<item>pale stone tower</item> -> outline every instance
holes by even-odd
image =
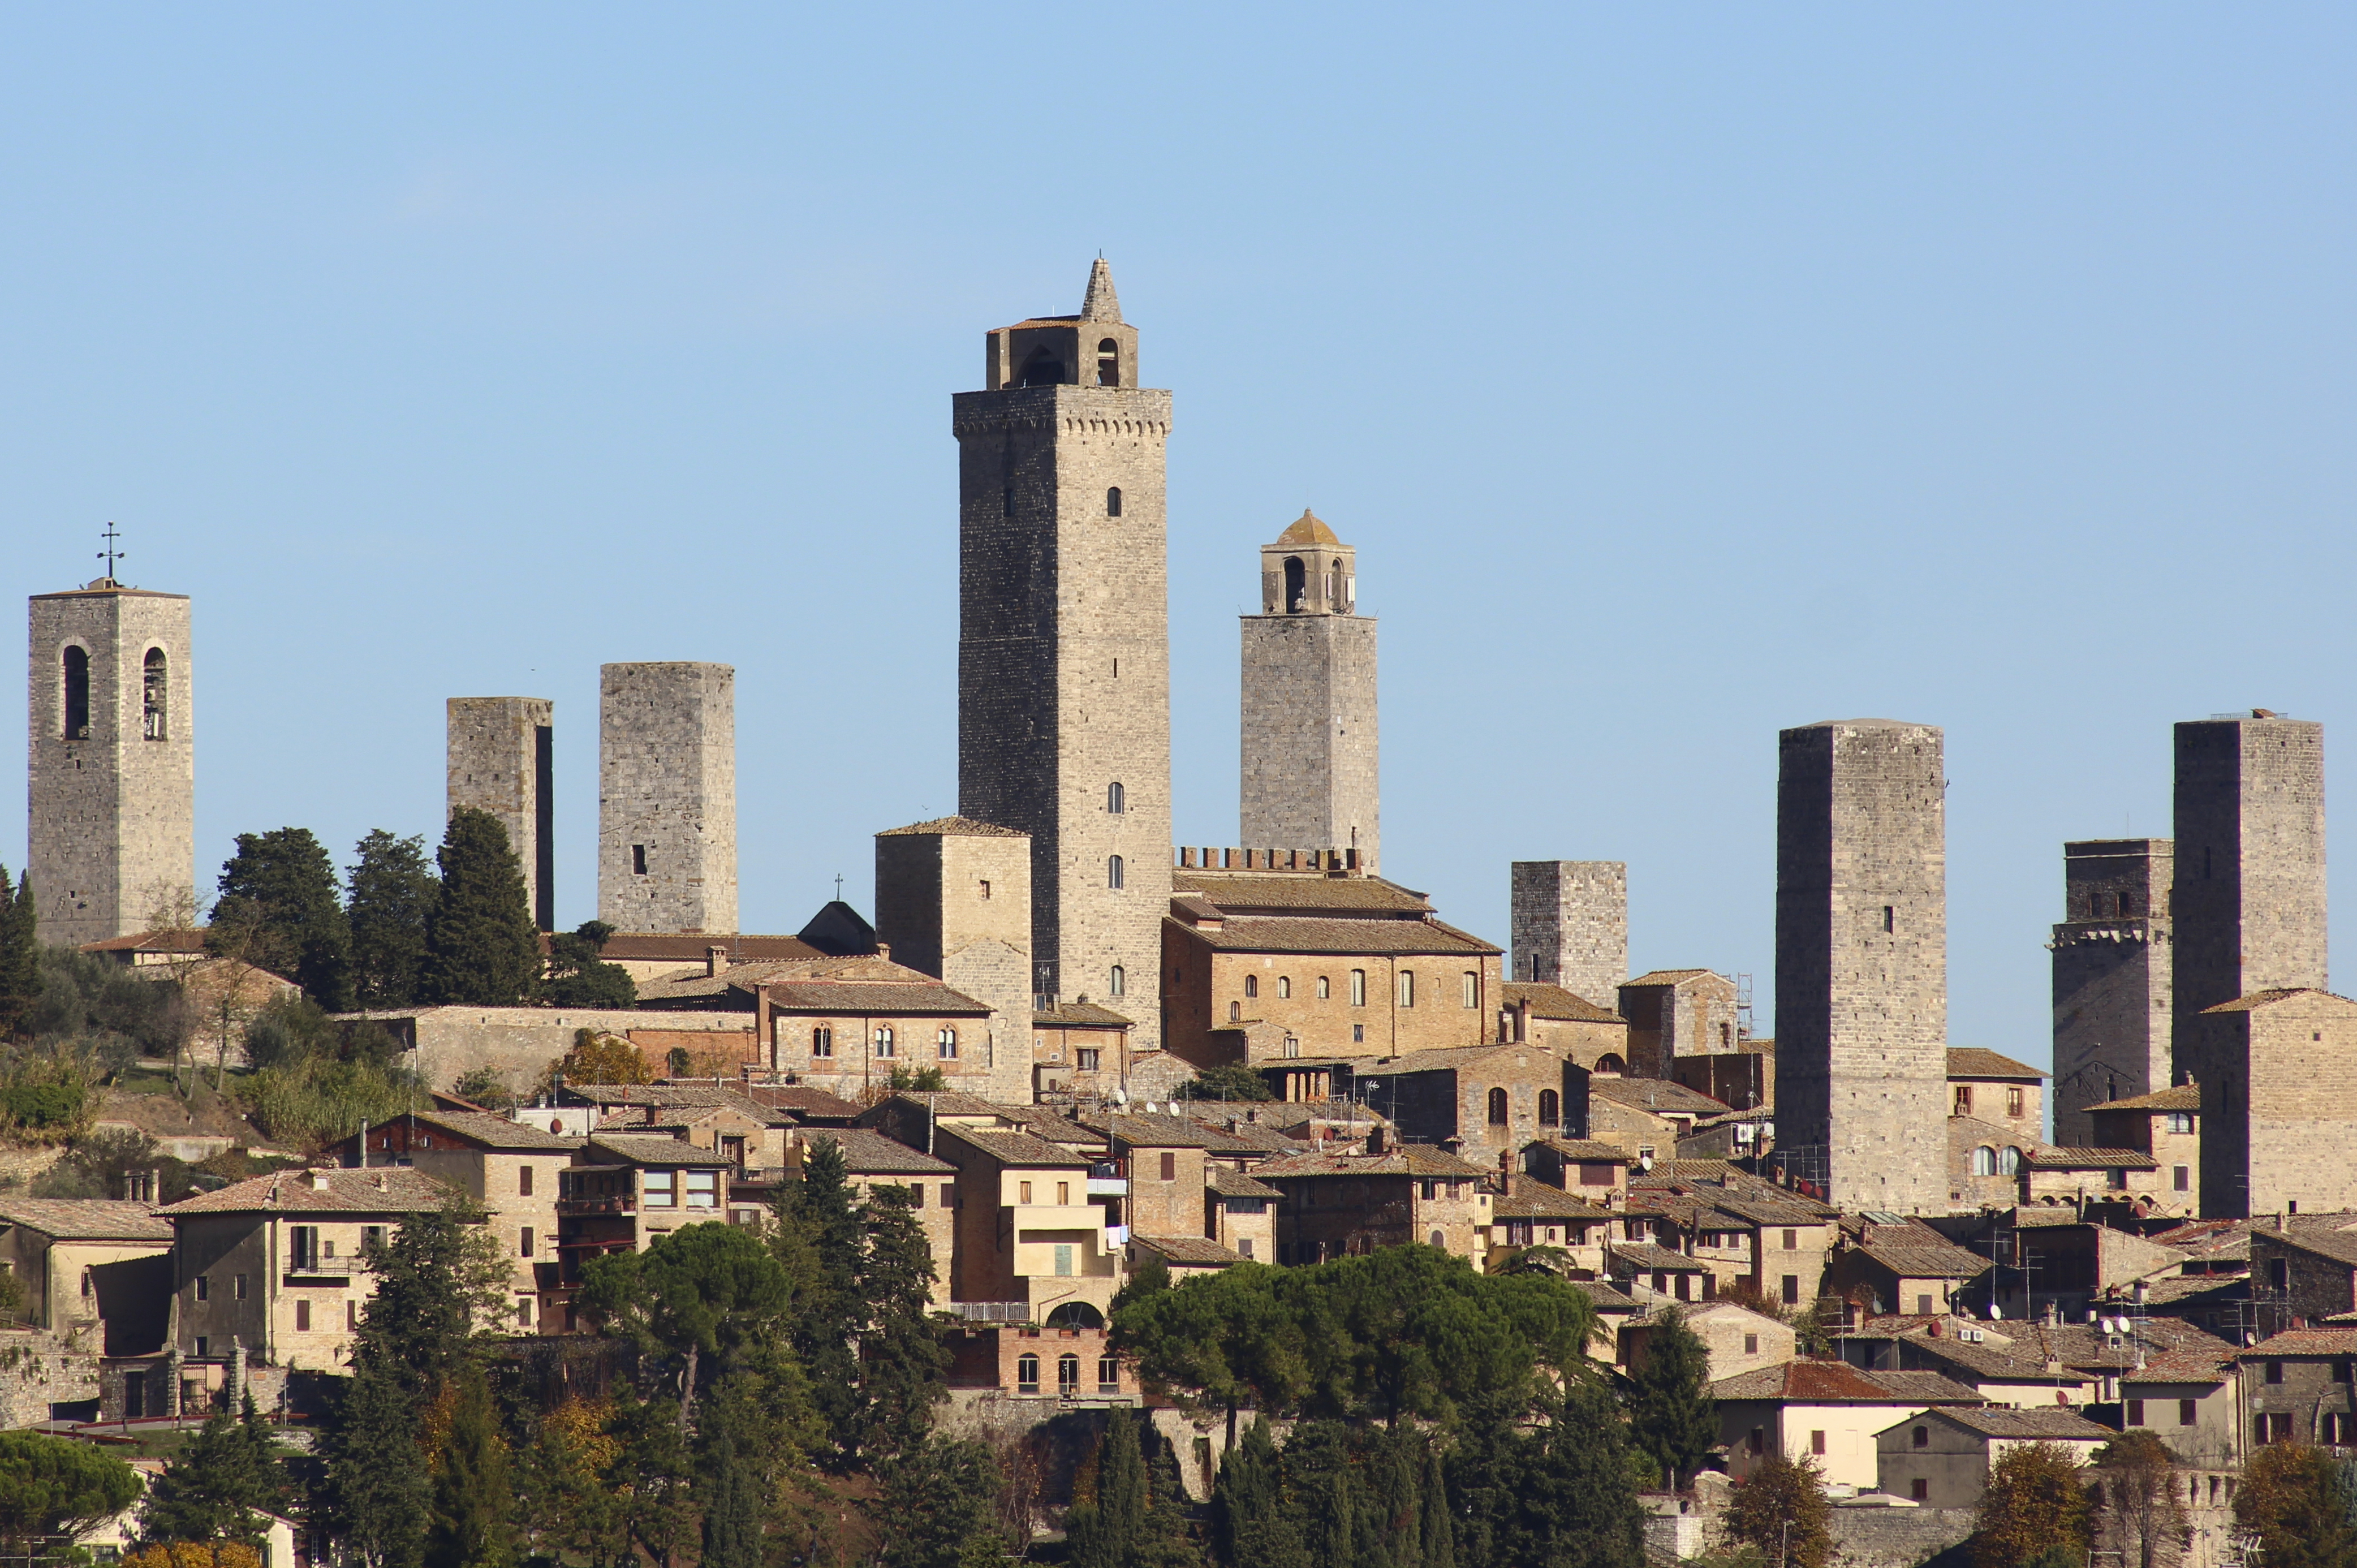
[[[106,576],[80,589],[29,598],[28,863],[40,940],[47,944],[77,945],[145,931],[159,913],[194,918],[191,608],[188,596],[126,588]]]
[[[974,1047],[986,1052],[990,1097],[1016,1105],[1032,1103],[1032,952],[1031,845],[1025,834],[954,816],[876,834],[875,884],[876,933],[894,961],[930,974],[994,1009],[988,1037]]]
[[[713,663],[665,662],[601,666],[598,918],[622,930],[647,933],[735,934],[738,922],[732,666]]]
[[[2243,1020],[2207,1011],[2264,992],[2328,986],[2323,726],[2254,709],[2249,715],[2180,723],[2175,726],[2173,1058],[2179,1076],[2189,1075],[2202,1088],[2201,1208],[2206,1216],[2240,1216],[2249,1211],[2254,1152],[2253,1100],[2282,1092],[2286,1084],[2257,1082]]]
[[[1260,847],[1357,850],[1360,869],[1372,873],[1379,864],[1377,678],[1377,623],[1356,614],[1355,552],[1308,510],[1261,552],[1262,614],[1242,618],[1241,845]]]
[[[1940,1214],[1947,1206],[1943,736],[1937,727],[1880,720],[1827,722],[1784,731],[1780,737],[1775,1005],[1779,1155],[1794,1173],[1830,1183],[1831,1201],[1847,1208]]]
[[[501,822],[522,867],[530,907],[539,929],[554,930],[553,752],[553,701],[522,697],[477,697],[447,700],[447,784],[448,811],[468,806],[488,812]]]
[[[1511,866],[1512,980],[1557,984],[1600,1007],[1615,1007],[1616,990],[1628,975],[1627,879],[1625,862],[1513,862]]]
[[[2055,1142],[2065,1147],[2090,1146],[2094,1135],[2084,1108],[2114,1099],[2137,1097],[2171,1084],[2173,925],[2170,915],[2173,845],[2170,840],[2125,839],[2065,843],[2065,920],[2051,929]]]
[[[1165,467],[1171,394],[1138,386],[1136,329],[1122,322],[1108,267],[1096,263],[1080,316],[1032,319],[988,334],[985,389],[953,397],[953,430],[960,446],[961,601],[959,688],[960,814],[1028,833],[1031,842],[1034,990],[1047,993],[1087,993],[1138,1018],[1135,1045],[1157,1048],[1160,925],[1168,901],[1171,847]]]

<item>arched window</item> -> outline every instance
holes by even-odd
[[[167,717],[168,682],[167,657],[162,649],[149,649],[144,658],[143,701],[143,737],[153,742],[168,739]]]
[[[1444,1231],[1436,1230],[1431,1232],[1429,1238],[1429,1244],[1437,1249],[1445,1249],[1446,1242]]]
[[[1367,978],[1365,970],[1352,970],[1350,973],[1350,1004],[1353,1006],[1365,1006],[1367,1000]]]
[[[1598,1058],[1593,1070],[1598,1073],[1617,1075],[1625,1072],[1625,1062],[1618,1055],[1608,1052]]]
[[[1229,1010],[1229,1022],[1233,1023],[1241,1020],[1241,1003],[1232,1000]]]
[[[1102,387],[1118,387],[1120,383],[1119,346],[1117,340],[1109,338],[1101,340],[1097,348],[1097,384]]]
[[[811,1054],[815,1058],[829,1058],[834,1055],[834,1043],[831,1026],[818,1026],[812,1030],[811,1042]]]
[[[1244,980],[1244,993],[1246,997],[1256,998],[1258,994],[1258,979],[1256,975],[1247,974]]]
[[[1122,517],[1122,492],[1118,487],[1108,488],[1106,495],[1106,516],[1113,518]]]
[[[955,1029],[944,1027],[937,1031],[937,1053],[940,1059],[954,1061],[959,1056],[958,1037]]]
[[[1112,996],[1118,997],[1125,995],[1125,967],[1117,964],[1111,966],[1108,975],[1108,993]]]
[[[1062,363],[1050,349],[1041,346],[1025,362],[1020,378],[1020,384],[1025,387],[1061,384],[1067,380]]]
[[[1980,1146],[1974,1149],[1971,1157],[1972,1174],[1977,1176],[1996,1176],[1997,1165],[1996,1155],[1994,1148],[1989,1146]]]
[[[1123,857],[1117,854],[1109,857],[1107,863],[1107,886],[1113,889],[1122,889],[1125,886],[1125,865]]]
[[[1283,566],[1285,581],[1284,607],[1286,613],[1297,613],[1302,609],[1306,585],[1306,570],[1303,563],[1299,557],[1287,557]]]
[[[1035,1354],[1027,1353],[1017,1359],[1017,1372],[1019,1391],[1038,1393],[1039,1385],[1039,1358]]]
[[[2001,1152],[1998,1160],[1999,1173],[2009,1176],[2018,1175],[2022,1167],[2023,1160],[2022,1151],[2018,1147],[2008,1146]]]
[[[1125,811],[1125,791],[1121,782],[1114,782],[1107,785],[1106,810],[1113,814],[1124,814]]]
[[[896,1053],[896,1042],[893,1029],[888,1026],[878,1026],[874,1034],[874,1055],[878,1058],[893,1058]]]
[[[1479,975],[1477,972],[1464,972],[1462,975],[1462,1005],[1468,1009],[1479,1007]]]
[[[1318,1000],[1330,999],[1330,977],[1323,975],[1318,975],[1316,983],[1316,993]]]
[[[70,740],[89,739],[91,732],[89,657],[87,650],[79,646],[68,646],[63,652],[62,672],[63,696],[63,738]]]
[[[1092,1330],[1103,1328],[1104,1325],[1103,1315],[1094,1305],[1084,1301],[1067,1301],[1051,1309],[1042,1326],[1053,1329]]]
[[[1540,1090],[1538,1096],[1538,1120],[1543,1125],[1553,1126],[1558,1124],[1560,1118],[1560,1097],[1558,1091],[1550,1089]]]
[[[1508,1092],[1503,1087],[1491,1089],[1487,1098],[1487,1118],[1490,1124],[1495,1126],[1507,1125],[1510,1118],[1510,1103]]]
[[[1279,999],[1289,999],[1291,995],[1290,977],[1279,976],[1276,981],[1276,994]]]
[[[1415,978],[1413,972],[1402,971],[1397,977],[1398,1005],[1403,1008],[1412,1008],[1415,1002]]]
[[[1060,1397],[1072,1397],[1077,1394],[1080,1381],[1080,1359],[1075,1355],[1067,1353],[1060,1358],[1058,1363],[1058,1391]]]
[[[1340,607],[1341,599],[1341,570],[1339,561],[1330,566],[1326,577],[1325,596],[1329,607]]]

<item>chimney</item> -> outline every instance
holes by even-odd
[[[726,960],[726,948],[715,945],[706,947],[705,961],[706,965],[705,973],[707,978],[718,976],[728,965]]]
[[[316,1191],[323,1191],[328,1189],[330,1183],[328,1172],[322,1168],[313,1167],[305,1172],[309,1187]]]
[[[1385,1131],[1380,1124],[1370,1128],[1365,1140],[1365,1152],[1370,1155],[1382,1155],[1387,1152]]]

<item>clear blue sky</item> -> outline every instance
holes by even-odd
[[[2047,953],[2065,837],[2167,832],[2170,722],[2262,703],[2352,734],[2352,108],[2357,18],[2346,6],[1368,7],[175,6],[12,7],[0,68],[0,573],[16,597],[84,580],[104,521],[126,530],[130,580],[197,596],[199,869],[209,881],[235,831],[307,824],[341,854],[367,829],[439,832],[444,697],[538,693],[559,704],[559,917],[593,913],[596,669],[602,660],[717,659],[738,668],[742,910],[750,929],[795,929],[844,875],[866,905],[873,831],[953,809],[954,475],[949,394],[977,385],[985,328],[1076,306],[1091,257],[1111,258],[1149,383],[1176,391],[1170,478],[1177,825],[1189,843],[1235,835],[1237,635],[1263,542],[1309,504],[1360,549],[1362,605],[1383,618],[1386,867],[1468,927],[1502,939],[1509,860],[1561,856],[1630,862],[1633,963],[1753,971],[1768,1023],[1777,728],[1865,714],[1944,725],[1949,743],[1953,1038],[2047,1060]],[[22,864],[22,816],[7,813],[0,858]],[[7,706],[0,754],[21,756],[21,709]]]

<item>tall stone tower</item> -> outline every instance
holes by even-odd
[[[161,910],[194,918],[191,614],[188,596],[127,588],[105,576],[82,588],[29,598],[28,863],[40,938],[45,943],[76,945],[145,931]]]
[[[738,923],[732,666],[713,663],[663,662],[601,666],[598,918],[624,931],[662,934],[736,934]]]
[[[1361,870],[1377,870],[1379,847],[1376,620],[1356,615],[1355,552],[1308,510],[1261,552],[1262,614],[1242,618],[1242,748],[1240,844],[1275,848],[1356,849]]]
[[[1627,879],[1625,862],[1512,862],[1511,871],[1512,980],[1557,984],[1601,1007],[1615,1008],[1617,989],[1628,977]]]
[[[521,697],[480,697],[447,700],[447,784],[448,811],[468,806],[488,812],[502,823],[523,870],[529,902],[539,929],[554,930],[553,752],[553,701]]]
[[[1031,847],[1024,834],[953,816],[876,834],[876,933],[895,961],[936,977],[994,1009],[984,1064],[989,1073],[986,1095],[1010,1104],[1032,1102]]]
[[[1910,1213],[1945,1212],[1947,1195],[1943,736],[1938,728],[1878,719],[1823,723],[1784,731],[1780,737],[1775,1004],[1779,1154],[1801,1175],[1823,1175],[1840,1207]]]
[[[2208,1011],[2263,992],[2328,986],[2323,726],[2255,709],[2249,715],[2180,723],[2175,726],[2173,1057],[2180,1077],[2189,1074],[2202,1088],[2201,1206],[2204,1215],[2234,1216],[2248,1212],[2253,1156],[2250,1116],[2254,1094],[2280,1091],[2283,1084],[2256,1085],[2242,1021]]]
[[[1137,1046],[1158,1047],[1159,927],[1168,901],[1171,847],[1165,467],[1171,394],[1138,386],[1137,331],[1122,321],[1108,267],[1096,263],[1078,317],[1035,318],[987,334],[985,390],[953,396],[953,430],[960,446],[961,608],[959,681],[960,815],[1030,836],[1034,987],[1044,993],[1088,994],[1138,1017]]]
[[[2138,1096],[2169,1086],[2171,1078],[2173,922],[2170,916],[2173,844],[2169,840],[2127,839],[2065,843],[2065,920],[2051,929],[2055,1140],[2065,1147],[2089,1146],[2094,1135],[2084,1108],[2113,1099]]]

